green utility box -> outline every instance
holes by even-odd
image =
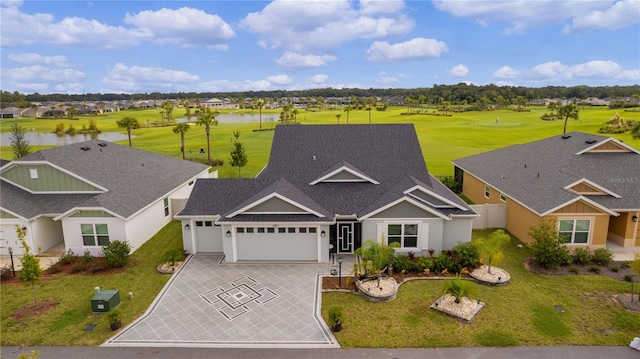
[[[120,304],[120,295],[118,290],[100,290],[91,300],[92,312],[97,313],[105,313],[116,307]]]

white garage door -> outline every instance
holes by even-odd
[[[216,252],[223,252],[223,244],[220,227],[213,225],[212,221],[195,221],[196,251],[197,253]]]
[[[318,257],[317,240],[317,235],[314,228],[299,227],[281,228],[236,228],[238,260],[301,261],[317,261]]]
[[[12,249],[14,255],[23,255],[23,249],[22,245],[18,240],[15,225],[3,224],[0,227],[0,255],[9,255],[8,249],[9,245]]]

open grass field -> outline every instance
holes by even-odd
[[[430,173],[438,176],[448,176],[453,174],[452,160],[519,143],[524,143],[562,133],[563,121],[541,121],[540,116],[549,111],[544,107],[529,107],[529,112],[516,112],[509,110],[455,113],[451,117],[420,114],[403,115],[407,107],[392,107],[384,111],[371,111],[371,123],[414,123]],[[218,169],[221,177],[237,177],[237,170],[228,165],[230,155],[232,131],[239,130],[248,158],[248,165],[242,169],[242,177],[253,177],[267,164],[274,131],[252,132],[258,127],[258,123],[219,123],[211,132],[211,157],[224,160],[226,164]],[[134,129],[133,147],[180,158],[180,136],[172,132],[172,127]],[[640,121],[640,112],[626,112],[597,107],[580,107],[580,121],[569,120],[568,130],[594,133],[617,113],[625,119]],[[141,123],[161,120],[157,110],[138,111],[126,111],[93,117],[103,132],[118,132],[126,134],[126,130],[116,127],[116,121],[127,116],[135,117]],[[40,132],[52,132],[57,123],[73,124],[77,129],[88,123],[88,117],[82,117],[76,120],[60,119],[21,119],[0,121],[0,132],[10,131],[11,124],[17,123]],[[298,113],[298,120],[303,124],[337,124],[336,114],[341,114],[340,124],[347,124],[347,113],[342,111],[329,111],[309,112],[302,110]],[[198,153],[200,148],[206,149],[205,128],[193,125],[185,137],[186,149],[192,152],[191,156],[207,157]],[[369,124],[369,113],[364,110],[351,110],[349,114],[348,124]],[[627,133],[611,135],[636,148],[640,148],[640,140],[635,140]],[[9,142],[0,145],[0,158],[13,159]],[[182,109],[174,111],[174,118],[182,117]],[[274,123],[263,123],[263,127],[274,127]],[[258,111],[242,110],[242,113],[258,113]],[[263,111],[263,113],[276,113],[279,111]],[[127,144],[127,139],[117,143]],[[43,147],[33,146],[37,150]]]
[[[342,332],[334,333],[342,347],[396,347],[515,346],[592,345],[627,345],[640,331],[640,313],[629,311],[615,304],[613,295],[630,291],[629,283],[595,275],[544,276],[528,272],[522,263],[531,254],[526,247],[519,248],[514,238],[506,247],[503,262],[498,266],[510,272],[511,282],[504,286],[496,287],[474,284],[474,294],[470,297],[484,302],[485,306],[475,317],[470,324],[464,324],[435,310],[430,309],[430,305],[443,294],[443,280],[414,280],[401,285],[396,299],[387,303],[372,303],[354,293],[323,292],[322,312],[326,321],[328,308],[336,305],[342,307],[344,316]],[[487,235],[489,231],[474,231],[474,238]],[[554,309],[556,305],[562,306],[564,313]]]

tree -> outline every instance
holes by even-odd
[[[449,294],[455,298],[455,303],[460,304],[462,298],[466,297],[470,294],[472,290],[471,283],[467,281],[460,278],[460,274],[457,274],[454,279],[449,279],[444,282],[444,290],[445,294]]]
[[[131,129],[133,128],[137,128],[138,124],[137,119],[136,119],[132,117],[125,117],[116,122],[117,126],[121,128],[126,128],[128,136],[129,144],[130,147],[132,147],[131,136]]]
[[[568,249],[565,244],[563,238],[559,235],[557,221],[555,218],[548,220],[543,220],[536,226],[530,227],[529,233],[529,237],[534,240],[531,247],[534,260],[538,265],[548,269],[554,269],[564,264],[568,264],[571,260]]]
[[[492,264],[498,264],[502,260],[503,254],[502,249],[504,245],[510,241],[510,236],[500,229],[491,233],[488,238],[480,238],[473,242],[472,243],[479,251],[482,258],[487,261],[488,269],[489,274],[493,274],[491,268]]]
[[[633,139],[640,139],[640,123],[637,123],[631,130],[631,135]]]
[[[207,143],[207,158],[209,164],[211,162],[210,151],[210,129],[212,125],[217,127],[218,122],[215,117],[215,114],[213,113],[207,107],[206,111],[202,111],[198,112],[198,117],[196,121],[196,126],[204,126],[205,128]]]
[[[362,273],[362,276],[365,277],[378,280],[378,287],[380,287],[380,279],[387,268],[392,263],[395,253],[395,248],[401,246],[396,241],[388,245],[383,237],[381,243],[374,240],[368,240],[363,243],[361,247],[354,251],[354,255],[362,258],[354,267],[354,271],[358,273]]]
[[[266,101],[264,99],[260,98],[256,98],[251,102],[253,102],[253,106],[258,108],[259,110],[259,129],[262,130],[262,109],[265,105]]]
[[[185,133],[189,131],[190,127],[188,123],[179,123],[173,128],[173,132],[180,135],[181,139],[181,148],[182,158],[185,159]]]
[[[442,104],[442,108],[444,112],[445,110],[445,115],[447,115],[451,107],[451,103],[448,101],[444,101]]]
[[[375,106],[376,102],[376,98],[374,97],[370,97],[366,99],[366,108],[368,112],[369,125],[370,123],[371,125],[371,111],[374,106]]]
[[[234,167],[238,166],[238,177],[240,177],[240,173],[241,167],[245,166],[248,162],[247,157],[242,142],[239,141],[240,133],[239,131],[234,130],[233,133],[234,138],[233,143],[233,149],[230,154],[231,156],[230,164]]]
[[[336,114],[335,117],[336,115],[338,125],[339,125],[341,116],[341,114]]]
[[[25,131],[23,127],[17,124],[13,124],[11,128],[11,134],[10,138],[12,150],[15,159],[25,156],[31,153],[31,148],[28,141],[25,138]]]
[[[34,310],[37,310],[36,293],[35,284],[40,280],[43,272],[38,259],[32,254],[29,246],[24,239],[26,235],[26,228],[22,228],[18,225],[15,226],[18,238],[24,249],[24,253],[21,259],[22,268],[19,275],[19,278],[22,283],[31,283],[34,302]]]
[[[343,111],[346,112],[346,124],[348,124],[349,118],[349,114],[352,109],[352,106],[349,105],[345,107]]]
[[[567,122],[569,118],[576,120],[580,119],[579,118],[579,110],[575,104],[573,103],[568,103],[567,105],[561,106],[558,110],[558,116],[559,116],[564,119],[563,135],[564,133],[565,135],[567,126]]]

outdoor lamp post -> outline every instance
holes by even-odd
[[[14,264],[13,255],[13,251],[11,246],[9,246],[8,249],[8,251],[10,255],[11,266],[13,274],[14,279],[16,276]]]
[[[339,288],[341,288],[341,271],[342,261],[342,257],[340,257],[338,258],[339,268]]]

